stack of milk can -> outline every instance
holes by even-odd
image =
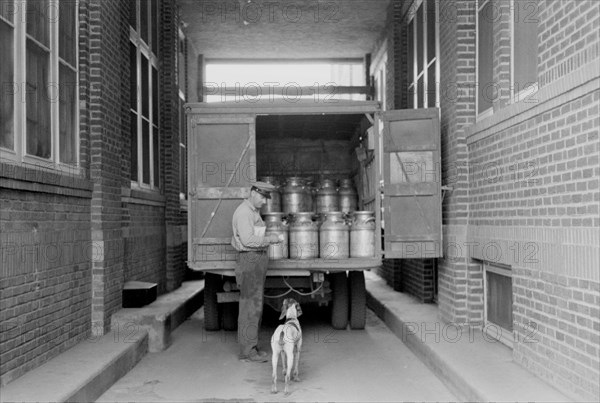
[[[284,241],[280,244],[269,246],[269,256],[270,260],[291,259],[333,259],[371,257],[375,256],[375,222],[374,213],[370,211],[357,211],[357,194],[351,179],[341,179],[338,187],[334,179],[322,179],[313,188],[311,179],[290,176],[281,182],[273,176],[259,178],[259,180],[275,185],[278,190],[271,193],[271,197],[261,210],[266,226],[266,232],[284,236]]]

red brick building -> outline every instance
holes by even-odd
[[[441,112],[444,258],[387,261],[380,273],[397,289],[438,305],[442,321],[479,326],[512,348],[514,360],[575,398],[599,398],[600,291],[599,140],[600,3],[593,0],[551,0],[529,1],[495,0],[390,0],[387,24],[368,59],[377,97],[389,109],[440,107]],[[192,43],[180,22],[176,0],[0,1],[0,6],[1,101],[0,112],[0,241],[3,247],[0,274],[0,378],[3,385],[78,343],[108,331],[111,315],[120,308],[122,285],[131,279],[156,282],[161,294],[177,288],[185,278],[187,241],[184,102],[200,100],[197,89],[202,76],[202,43]]]

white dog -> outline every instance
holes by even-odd
[[[298,374],[299,357],[302,345],[302,333],[298,319],[297,319],[302,313],[299,303],[291,298],[287,298],[283,301],[280,319],[286,317],[286,322],[276,328],[271,340],[272,356],[272,375],[273,383],[271,393],[277,393],[277,367],[279,354],[281,355],[283,372],[285,383],[284,394],[289,395],[289,382],[291,373],[293,367],[293,381],[300,381]]]

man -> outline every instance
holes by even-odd
[[[276,189],[273,185],[263,182],[256,182],[251,186],[250,195],[238,207],[234,213],[232,219],[233,235],[231,244],[239,253],[238,259],[235,271],[236,281],[240,292],[238,326],[238,341],[240,348],[239,359],[254,362],[264,362],[268,361],[266,352],[258,350],[258,336],[262,314],[264,285],[267,271],[268,259],[267,249],[270,244],[280,243],[283,239],[275,234],[265,234],[266,227],[259,213],[261,208],[271,196],[270,192]]]

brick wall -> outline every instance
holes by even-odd
[[[179,161],[180,149],[179,143],[180,132],[186,129],[180,127],[178,102],[179,98],[179,87],[186,89],[186,83],[177,83],[178,75],[171,72],[181,69],[185,70],[185,66],[177,66],[180,43],[178,34],[179,22],[179,11],[174,3],[165,1],[162,5],[161,22],[162,26],[161,45],[161,57],[163,61],[160,78],[161,84],[161,124],[164,141],[164,192],[166,200],[166,274],[166,290],[170,291],[179,287],[184,277],[186,269],[186,256],[183,252],[187,236],[185,228],[187,218],[179,194],[182,187],[180,183],[180,165]]]
[[[539,6],[539,28],[538,81],[541,88],[574,71],[594,60],[598,59],[599,52],[598,45],[599,36],[598,15],[598,2],[593,1],[541,0]]]
[[[124,248],[122,227],[123,207],[121,200],[123,178],[121,165],[123,148],[123,139],[129,135],[129,98],[123,95],[129,84],[129,36],[127,31],[129,10],[116,0],[98,2],[92,1],[89,4],[89,85],[94,89],[91,93],[89,106],[90,114],[89,124],[90,140],[90,176],[94,182],[94,186],[91,207],[91,221],[92,240],[98,244],[102,252],[101,257],[92,263],[92,319],[95,324],[92,330],[96,333],[103,334],[110,327],[110,316],[121,307],[121,293],[123,282],[123,268]]]
[[[600,231],[598,179],[600,175],[599,142],[600,67],[598,31],[600,19],[600,3],[593,1],[567,2],[542,2],[537,10],[539,47],[538,62],[538,91],[524,102],[495,103],[493,115],[474,124],[466,130],[469,159],[469,220],[468,239],[472,244],[470,256],[474,263],[486,261],[506,265],[512,270],[514,343],[513,354],[514,360],[578,400],[599,399],[599,359],[600,323],[598,307],[600,300]],[[501,88],[507,85],[505,76],[497,76]]]
[[[436,263],[435,259],[402,259],[400,268],[402,275],[400,281],[399,290],[412,295],[422,302],[433,302],[435,297],[434,292],[434,272]]]
[[[474,248],[473,257],[513,266],[514,319],[516,328],[520,329],[533,322],[536,327],[536,343],[515,343],[515,359],[541,376],[584,397],[598,397],[598,314],[589,308],[598,300],[599,235],[598,200],[599,149],[598,140],[598,78],[595,82],[570,87],[580,89],[564,93],[560,101],[539,91],[539,103],[526,114],[516,115],[510,124],[492,126],[482,132],[473,131],[473,140],[470,144],[471,165],[492,164],[492,170],[473,170],[471,183],[472,211],[471,215],[470,240],[479,245],[495,245],[491,248]],[[576,372],[585,368],[585,374]]]
[[[0,162],[0,237],[2,257],[0,268],[0,384],[5,384],[36,367],[77,343],[107,332],[111,314],[121,308],[122,284],[129,279],[158,282],[160,293],[178,287],[185,273],[186,234],[185,227],[186,217],[179,204],[177,92],[173,90],[176,78],[172,46],[177,46],[177,21],[174,0],[161,0],[162,22],[167,28],[160,46],[167,48],[161,71],[161,110],[165,119],[161,122],[161,193],[131,189],[130,173],[129,86],[129,2],[114,0],[99,1],[79,0],[79,120],[80,168],[69,172],[60,172],[43,164],[37,167]],[[175,241],[167,251],[168,236],[173,233]],[[166,229],[169,224],[174,229],[171,233]]]
[[[133,191],[132,197],[126,199],[129,222],[124,231],[125,236],[124,241],[124,265],[123,278],[127,281],[144,281],[157,283],[159,295],[167,291],[166,260],[166,237],[164,213],[164,201],[157,200],[153,202],[145,198],[135,197],[137,192]]]
[[[0,173],[0,240],[2,261],[0,270],[0,385],[5,384],[83,340],[89,335],[91,322],[91,263],[97,256],[97,245],[89,238],[91,183],[77,176],[69,176],[47,171],[2,163]]]
[[[442,169],[442,184],[449,186],[450,190],[445,193],[442,207],[444,251],[444,258],[438,260],[438,303],[442,317],[446,321],[463,323],[481,318],[481,309],[469,309],[473,297],[472,293],[481,288],[483,278],[470,270],[465,247],[467,233],[468,199],[468,152],[464,128],[475,122],[475,109],[473,84],[476,80],[475,73],[475,2],[469,1],[441,2],[439,11],[440,82]]]
[[[395,290],[400,291],[401,277],[402,274],[401,269],[401,260],[397,259],[384,259],[382,265],[376,269],[376,273],[384,279],[385,279],[386,283],[390,286]]]

